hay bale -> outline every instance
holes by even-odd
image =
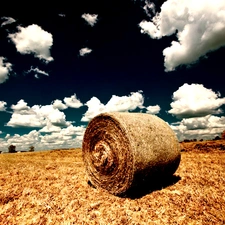
[[[172,175],[175,172],[179,165],[180,159],[180,146],[174,133],[170,127],[161,119],[156,116],[142,113],[121,113],[116,112],[112,113],[101,113],[90,121],[85,132],[82,147],[83,157],[89,181],[96,187],[105,189],[112,194],[119,195],[126,193],[131,188],[136,185],[140,184],[140,181],[148,179],[158,176]]]

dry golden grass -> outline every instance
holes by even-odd
[[[123,198],[114,196],[103,190],[99,190],[92,187],[88,184],[83,163],[81,150],[51,151],[28,153],[0,154],[0,224],[10,225],[11,224],[27,225],[34,224],[99,224],[103,225],[112,224],[131,224],[135,225],[142,224],[217,224],[225,224],[225,151],[215,149],[207,152],[191,151],[189,145],[189,150],[182,152],[180,165],[173,179],[163,184],[154,187],[154,192],[147,188],[143,191]]]

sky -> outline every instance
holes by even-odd
[[[15,145],[17,150],[28,150],[31,145],[37,150],[81,147],[84,133],[89,121],[99,113],[108,112],[141,112],[155,115],[166,121],[176,134],[179,141],[186,139],[204,139],[209,140],[221,135],[225,127],[225,92],[224,81],[225,71],[224,67],[225,43],[225,0],[166,0],[122,0],[94,1],[88,0],[69,3],[62,2],[49,6],[40,4],[27,6],[16,2],[13,8],[18,10],[12,10],[11,3],[7,3],[0,11],[0,151],[8,151],[8,146]]]

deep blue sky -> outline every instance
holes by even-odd
[[[10,144],[16,145],[18,150],[34,145],[36,149],[42,149],[80,146],[82,142],[82,136],[88,122],[99,110],[98,104],[85,105],[91,98],[96,97],[105,106],[113,96],[118,96],[117,103],[111,103],[111,111],[127,111],[147,112],[149,106],[158,106],[158,110],[149,112],[160,117],[170,124],[180,139],[202,138],[209,139],[219,135],[225,127],[225,120],[223,111],[225,102],[224,71],[225,38],[216,38],[225,35],[225,21],[221,19],[221,26],[218,33],[213,33],[208,27],[204,26],[204,18],[202,24],[198,24],[198,16],[210,12],[205,8],[192,14],[193,10],[186,1],[178,4],[177,8],[184,20],[182,9],[186,3],[189,8],[189,14],[194,16],[194,20],[188,19],[185,24],[197,24],[198,28],[185,37],[186,43],[193,50],[186,54],[182,62],[170,71],[165,70],[163,50],[171,46],[172,41],[179,41],[179,33],[183,32],[184,28],[179,28],[171,34],[165,32],[159,36],[149,35],[146,30],[142,33],[140,23],[144,21],[150,21],[158,12],[171,18],[172,9],[172,2],[180,2],[175,0],[161,1],[140,1],[136,0],[88,1],[75,2],[69,4],[55,3],[51,7],[40,5],[33,5],[28,8],[18,3],[16,12],[11,9],[10,4],[0,11],[1,20],[0,35],[0,55],[5,63],[10,63],[10,70],[4,76],[8,78],[0,83],[0,101],[7,103],[0,110],[0,135],[1,141],[0,150],[6,150]],[[34,50],[38,40],[32,44],[27,43],[27,47],[32,46],[29,52],[18,51],[15,41],[10,35],[19,33],[21,28],[26,29],[33,24],[49,34],[52,39],[52,44],[46,48],[53,59],[48,61],[40,59],[41,53]],[[74,108],[65,103],[64,98],[71,98],[73,95],[84,105]],[[188,57],[192,59],[192,52],[200,52],[199,47],[207,50],[197,58],[197,62],[184,63]],[[97,15],[97,19],[93,25],[81,17],[85,13]],[[180,87],[184,92],[177,93],[179,100],[174,107],[174,111],[168,112],[172,109],[173,95]],[[200,35],[202,29],[204,35],[209,30],[209,42],[204,42],[203,38],[195,40],[196,32]],[[52,106],[55,100],[61,100],[66,109]],[[130,102],[125,110],[117,110],[121,102]],[[43,40],[43,32],[39,38],[36,32],[28,40],[37,39]],[[92,51],[82,56],[79,51],[83,48],[87,48]],[[218,43],[217,50],[211,51],[210,47],[211,43]],[[49,106],[40,111],[32,110],[35,105],[40,107]],[[214,20],[209,14],[208,20],[215,28]],[[134,96],[141,97],[144,102],[132,100]],[[86,120],[80,121],[86,114],[89,108],[90,113]],[[216,13],[225,7],[221,0],[220,8],[216,9]],[[48,123],[48,131],[41,131]],[[19,103],[25,102],[26,108]],[[12,23],[3,23],[15,19]],[[33,125],[36,118],[38,125]],[[109,111],[109,107],[105,107],[105,111]],[[178,17],[174,16],[174,23]],[[30,114],[34,117],[25,117]],[[12,105],[18,106],[16,110]],[[23,36],[25,41],[28,36]],[[193,43],[198,43],[195,48]],[[199,5],[205,5],[200,1]],[[172,26],[168,22],[167,27]],[[175,52],[175,58],[179,58]],[[54,130],[50,129],[54,124]],[[188,99],[189,94],[192,98]]]

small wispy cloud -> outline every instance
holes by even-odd
[[[0,111],[6,111],[6,107],[7,103],[3,101],[0,101]]]
[[[33,72],[36,74],[33,76],[36,76],[34,77],[38,79],[39,78],[39,74],[47,76],[49,76],[49,74],[47,72],[43,71],[38,68],[34,68],[31,66],[30,70],[29,70],[25,73],[29,73]]]
[[[81,57],[82,56],[86,55],[92,52],[92,49],[90,49],[86,47],[81,49],[80,49],[79,53]]]
[[[96,23],[98,19],[97,20],[98,15],[96,14],[83,13],[81,17],[86,20],[86,21],[89,25],[94,26]]]
[[[66,15],[61,13],[57,15],[61,17],[66,17]]]
[[[154,3],[150,2],[149,0],[145,0],[145,6],[143,8],[146,14],[150,17],[151,17],[151,13],[154,14],[155,14],[155,7]]]
[[[9,24],[16,22],[16,20],[11,17],[1,17],[1,20],[4,20],[4,22],[2,22],[1,27],[2,27]]]
[[[8,62],[6,62],[6,58],[2,57],[0,57],[0,84],[5,82],[8,79],[9,73],[12,69],[12,64]]]

